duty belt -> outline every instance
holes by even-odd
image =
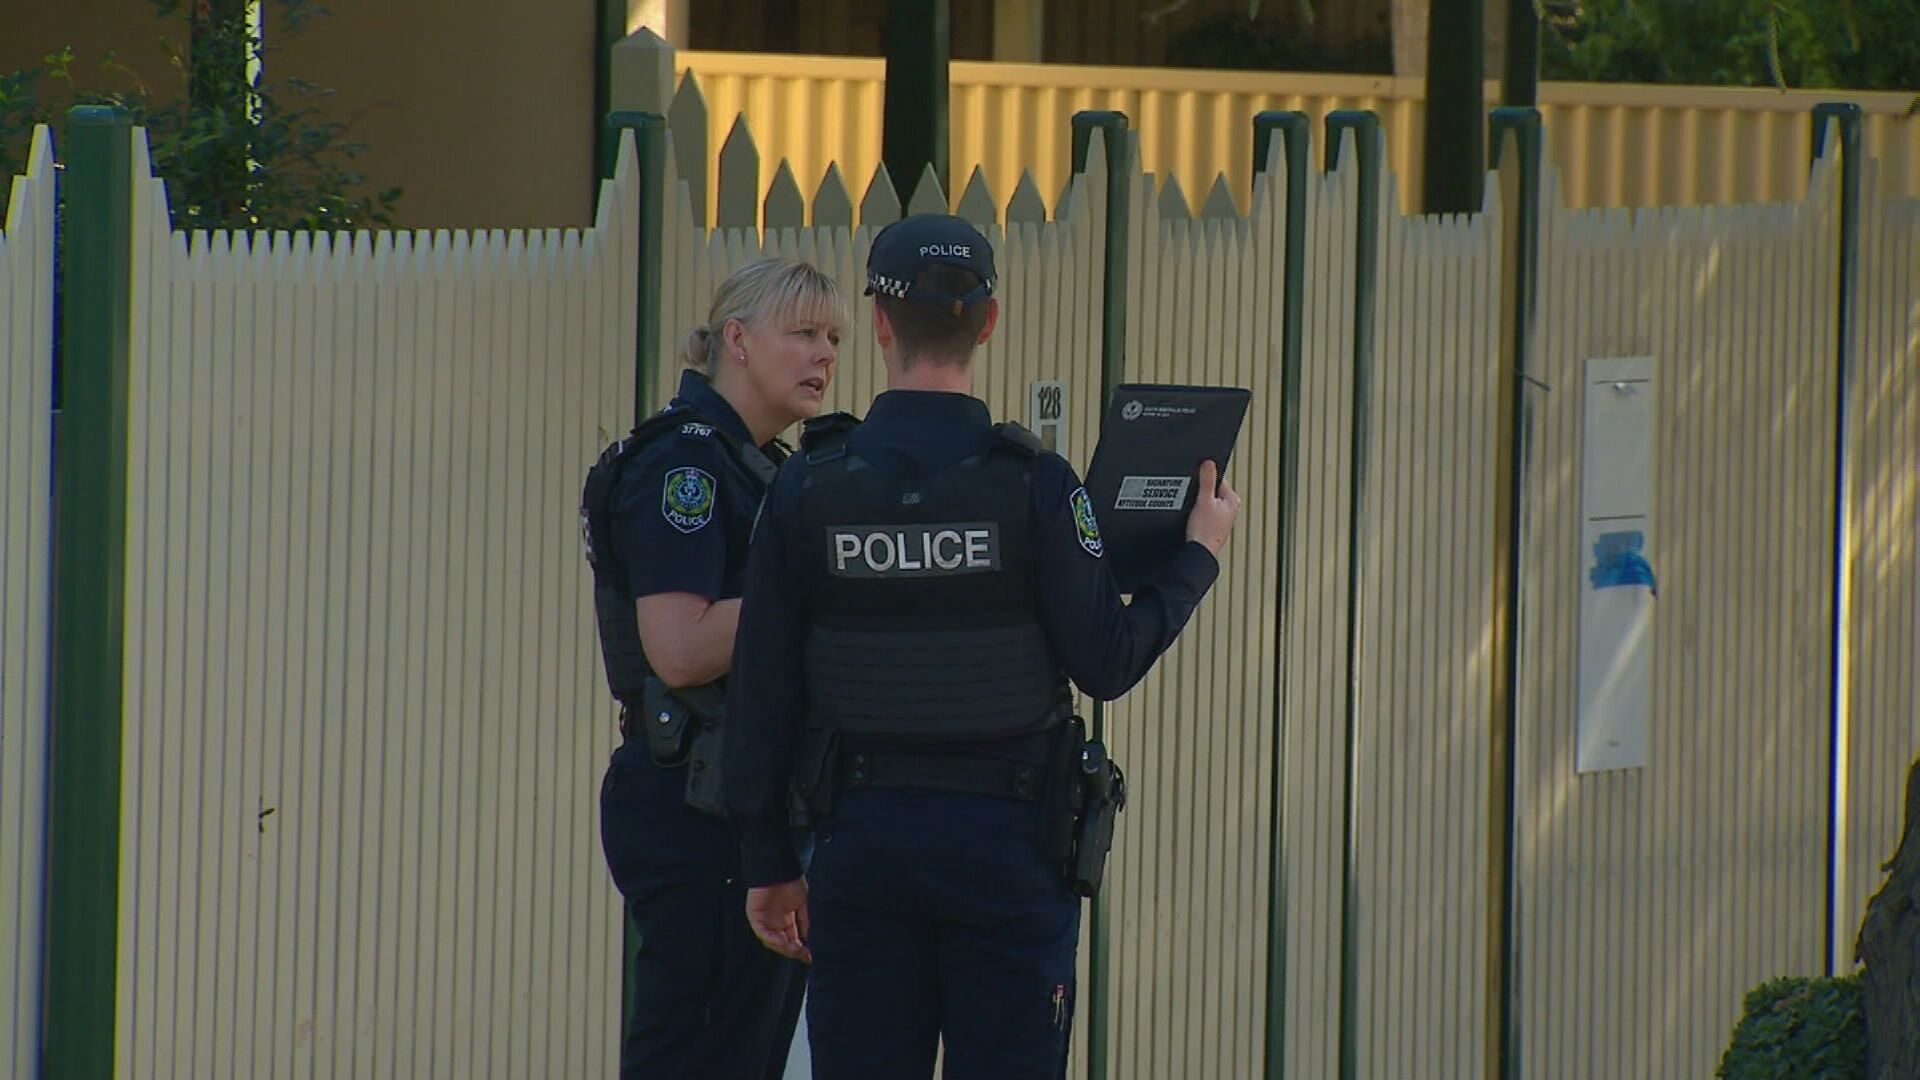
[[[1043,765],[949,753],[890,751],[858,751],[842,754],[839,765],[839,779],[842,790],[881,787],[917,787],[945,791],[991,795],[1026,801],[1040,801],[1045,790]]]

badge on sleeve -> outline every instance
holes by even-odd
[[[680,467],[667,473],[664,483],[662,507],[663,515],[672,526],[683,533],[693,533],[706,526],[712,519],[715,504],[716,482],[710,474],[695,467]]]
[[[1090,497],[1083,486],[1076,488],[1069,499],[1079,543],[1088,554],[1096,558],[1101,557],[1104,548]]]

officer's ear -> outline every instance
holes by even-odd
[[[744,358],[745,349],[744,344],[745,327],[743,321],[737,318],[729,318],[723,326],[721,335],[724,346],[724,354],[720,359],[727,362],[735,362]]]
[[[986,317],[976,344],[983,345],[988,341],[996,327],[1000,308],[997,298],[989,298],[986,302]]]
[[[883,351],[894,345],[895,335],[888,317],[880,304],[876,303],[872,305],[872,320],[876,344]]]

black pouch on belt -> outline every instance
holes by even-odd
[[[839,738],[837,730],[803,729],[799,738],[792,778],[790,820],[794,826],[803,828],[816,825],[831,813],[836,802]]]
[[[727,818],[725,781],[722,760],[725,729],[725,691],[717,682],[675,690],[670,696],[683,701],[690,716],[687,756],[688,775],[684,801],[698,812],[720,818]]]
[[[669,768],[684,764],[689,756],[696,720],[692,710],[672,694],[659,679],[649,676],[644,680],[640,714],[634,719],[644,730],[651,758],[656,765]]]

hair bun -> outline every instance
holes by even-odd
[[[686,362],[690,365],[703,369],[707,367],[711,346],[712,332],[707,326],[699,326],[689,333],[683,346]]]

